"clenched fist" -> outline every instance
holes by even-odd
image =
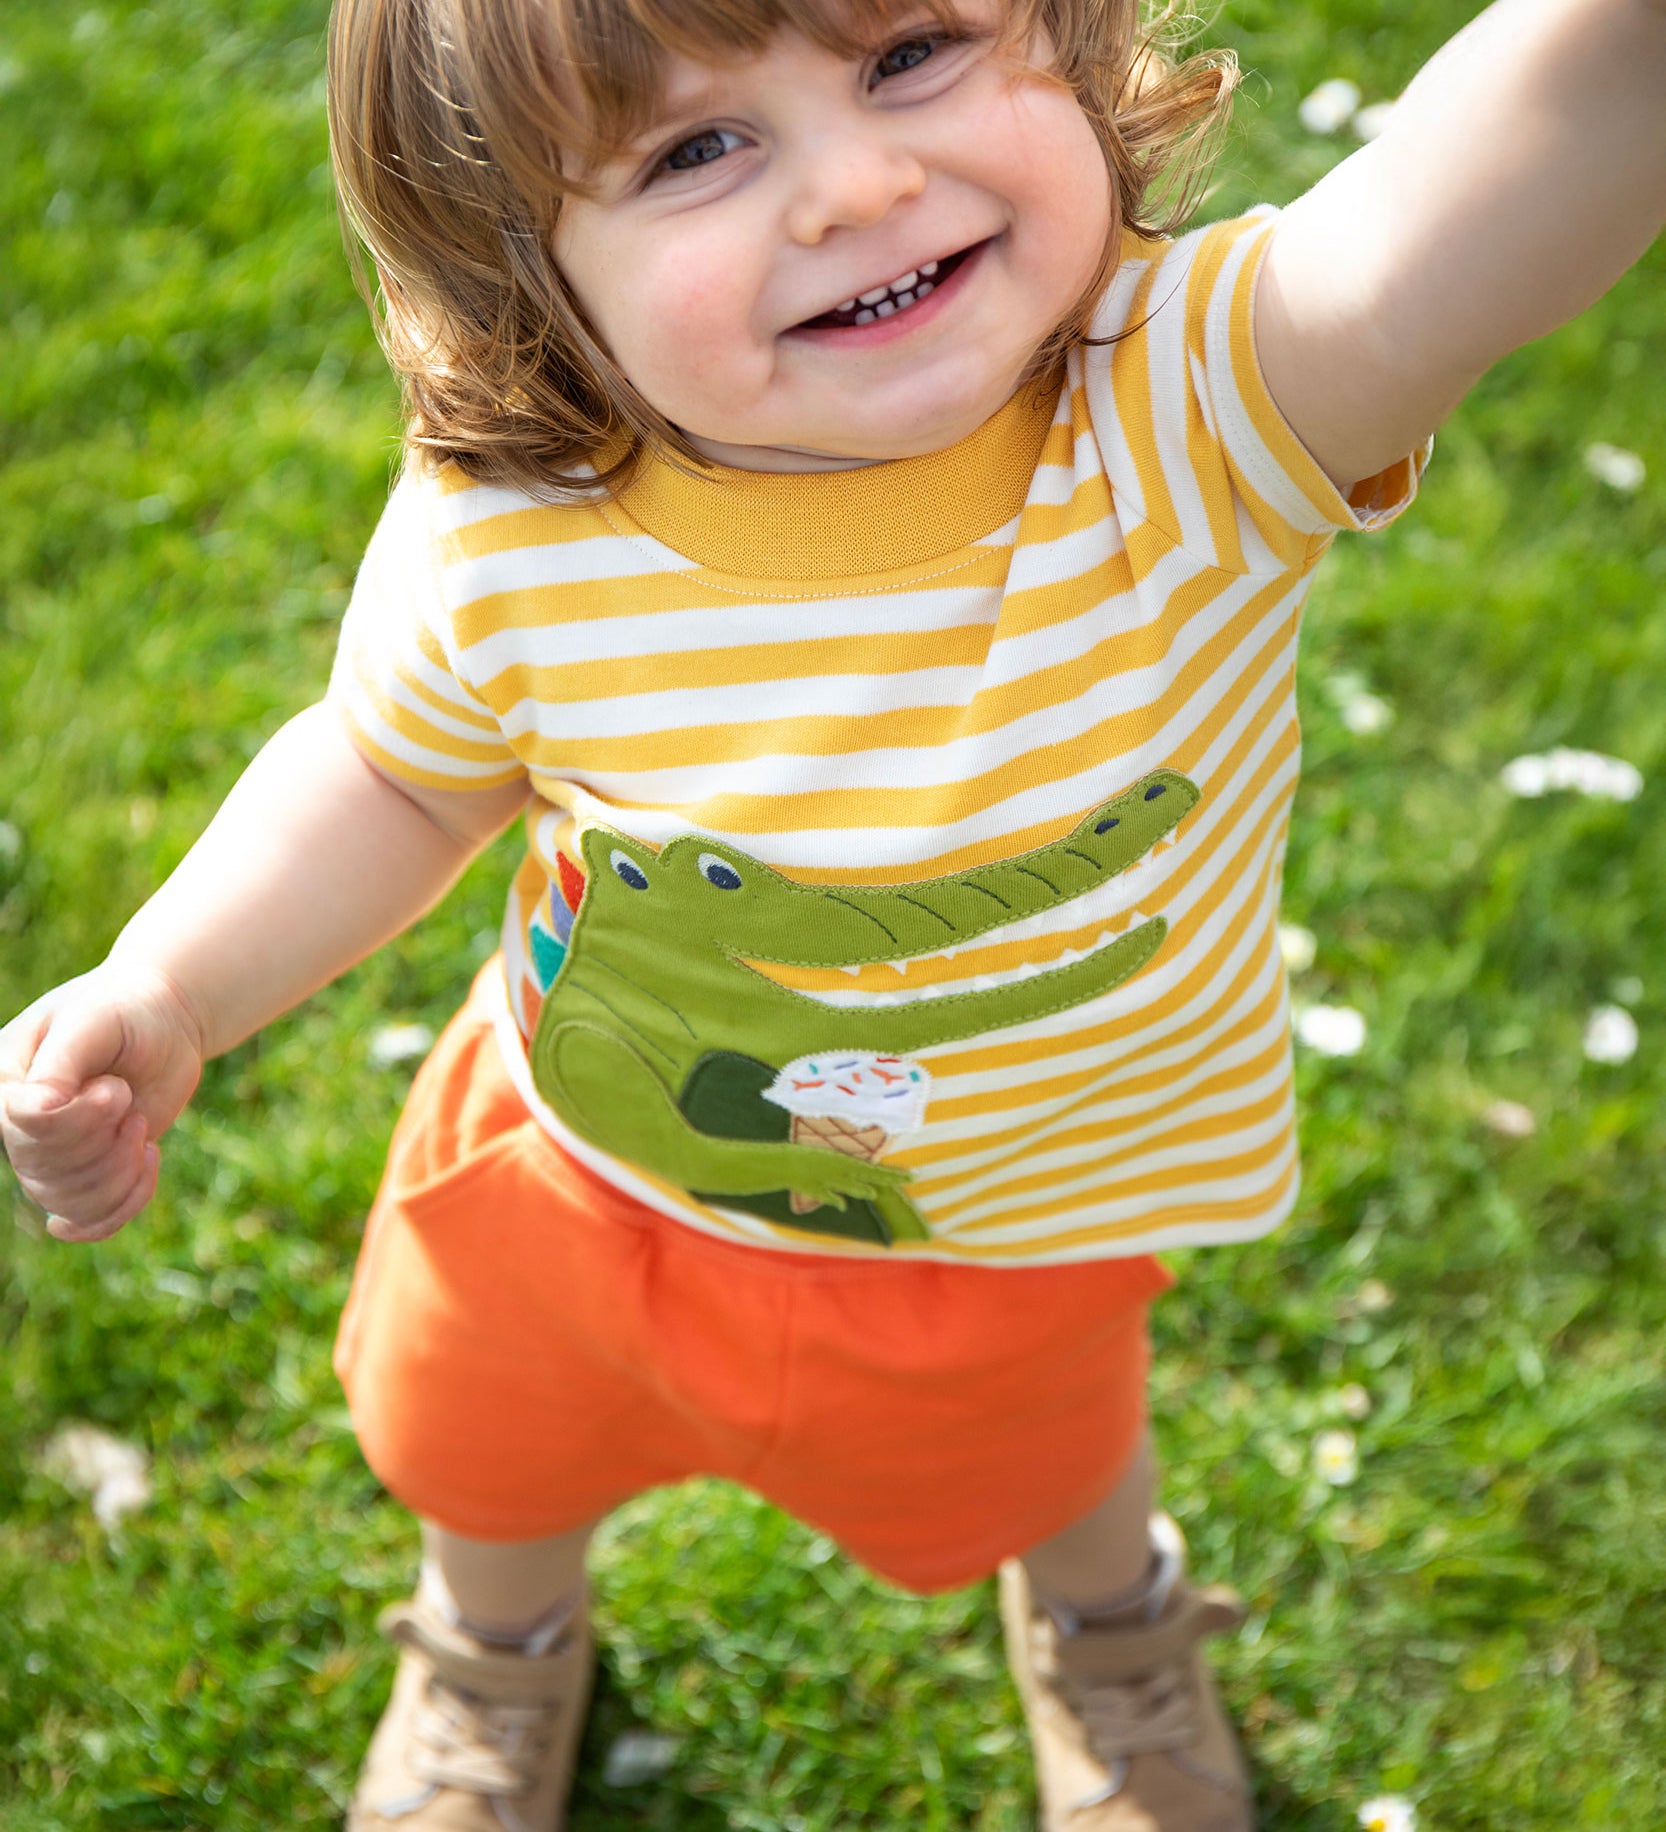
[[[110,962],[44,996],[0,1032],[0,1141],[26,1193],[47,1211],[49,1233],[64,1241],[95,1241],[109,1237],[141,1211],[156,1189],[160,1156],[158,1141],[185,1106],[200,1077],[204,1056],[202,1027],[171,980],[151,970]]]

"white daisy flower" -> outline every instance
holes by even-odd
[[[1356,735],[1371,736],[1386,730],[1393,720],[1393,710],[1387,701],[1375,694],[1362,693],[1345,701],[1339,710],[1344,726]]]
[[[1316,1473],[1331,1486],[1345,1486],[1355,1481],[1360,1470],[1355,1436],[1347,1429],[1333,1428],[1318,1433],[1313,1444],[1313,1462]]]
[[[1358,1421],[1369,1416],[1373,1408],[1372,1396],[1362,1384],[1354,1382],[1343,1386],[1338,1395],[1338,1401],[1345,1416]]]
[[[604,1760],[603,1781],[612,1788],[634,1786],[663,1776],[673,1766],[679,1749],[679,1740],[667,1734],[635,1730],[622,1733],[611,1743]]]
[[[1398,1796],[1380,1796],[1364,1803],[1358,1811],[1358,1823],[1365,1832],[1416,1832],[1416,1817],[1412,1802]]]
[[[1637,1048],[1639,1035],[1637,1025],[1630,1013],[1620,1006],[1608,1005],[1593,1009],[1587,1022],[1583,1040],[1583,1052],[1587,1059],[1604,1064],[1621,1064],[1631,1059]]]
[[[1351,119],[1360,106],[1361,93],[1357,85],[1346,79],[1331,79],[1322,83],[1298,105],[1298,115],[1303,127],[1313,134],[1327,136],[1335,133]]]
[[[91,1424],[75,1423],[62,1427],[47,1444],[41,1456],[42,1470],[65,1487],[90,1496],[95,1517],[107,1533],[114,1533],[124,1515],[145,1507],[153,1497],[146,1453]]]
[[[1587,447],[1584,454],[1585,469],[1596,479],[1620,493],[1630,494],[1638,491],[1646,480],[1647,472],[1644,460],[1637,453],[1603,442],[1597,442]]]
[[[1501,775],[1502,784],[1510,794],[1523,798],[1537,798],[1549,792],[1552,786],[1548,761],[1543,755],[1528,754],[1517,757],[1504,766]]]
[[[1596,798],[1631,801],[1641,793],[1644,779],[1635,766],[1622,759],[1596,752],[1559,746],[1546,754],[1527,754],[1511,760],[1501,772],[1501,782],[1508,792],[1522,798],[1537,798],[1553,791],[1568,790]]]
[[[1537,1121],[1532,1109],[1522,1103],[1506,1099],[1499,1099],[1490,1103],[1481,1114],[1482,1123],[1490,1130],[1504,1137],[1525,1138],[1532,1136],[1537,1131]]]
[[[1352,131],[1360,141],[1369,141],[1379,137],[1387,126],[1396,104],[1392,101],[1384,101],[1363,106],[1354,114],[1351,124]]]
[[[1375,735],[1386,729],[1393,721],[1393,710],[1387,700],[1370,691],[1364,677],[1355,671],[1347,670],[1332,676],[1326,683],[1326,691],[1347,729],[1358,735]]]
[[[1293,924],[1279,924],[1278,939],[1281,957],[1287,970],[1292,973],[1302,973],[1311,968],[1316,957],[1316,936],[1307,928]]]
[[[1315,1004],[1298,1008],[1293,1015],[1294,1034],[1300,1042],[1321,1054],[1334,1057],[1353,1056],[1362,1048],[1367,1034],[1365,1021],[1361,1013],[1350,1007]]]
[[[367,1052],[371,1064],[378,1068],[386,1068],[426,1055],[434,1041],[433,1031],[426,1024],[411,1022],[383,1025],[372,1034]]]

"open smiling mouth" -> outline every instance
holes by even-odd
[[[883,286],[872,289],[794,327],[803,330],[846,329],[867,325],[906,310],[928,296],[951,277],[984,244],[978,243],[939,260],[927,262]]]

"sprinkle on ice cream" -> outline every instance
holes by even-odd
[[[799,1057],[781,1070],[763,1097],[799,1117],[836,1117],[860,1127],[876,1126],[893,1136],[914,1131],[922,1125],[931,1080],[924,1067],[904,1057],[863,1052]]]

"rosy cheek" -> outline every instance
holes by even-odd
[[[654,271],[646,277],[648,309],[637,316],[648,319],[655,350],[655,363],[668,385],[684,392],[705,383],[734,378],[737,363],[743,361],[753,306],[739,275],[719,260],[678,259],[674,256],[654,264]]]

